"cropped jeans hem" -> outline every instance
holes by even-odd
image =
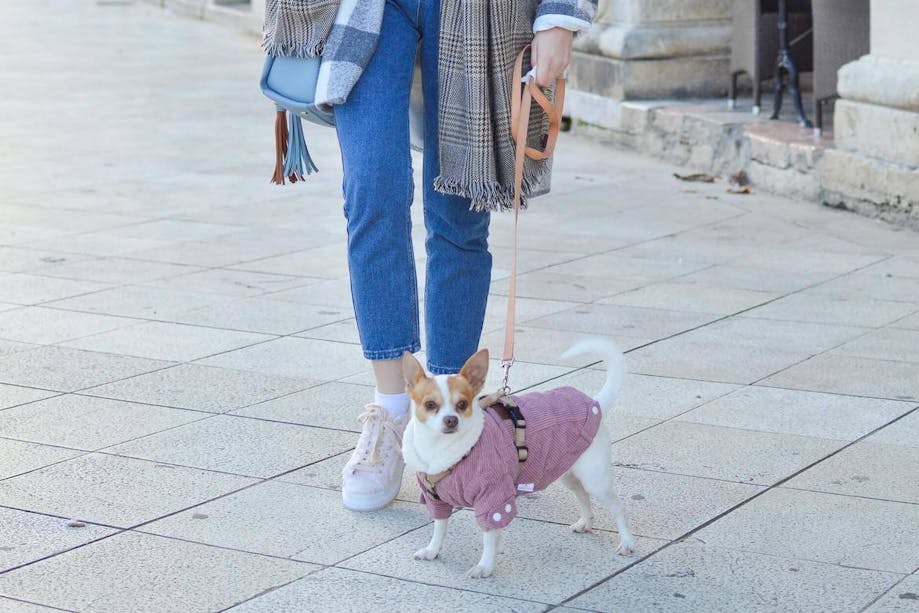
[[[416,353],[420,351],[421,347],[420,343],[415,343],[398,348],[379,350],[364,350],[363,354],[366,359],[375,361],[380,360],[389,360],[401,358],[405,352]]]

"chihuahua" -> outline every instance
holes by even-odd
[[[603,423],[622,380],[622,354],[614,345],[594,339],[574,345],[563,358],[594,351],[607,361],[607,380],[594,399],[571,387],[511,396],[500,394],[480,396],[488,373],[489,357],[485,348],[470,357],[457,375],[427,376],[418,360],[407,351],[403,358],[403,371],[412,405],[411,418],[404,433],[402,449],[406,464],[417,472],[423,500],[434,518],[434,533],[429,545],[413,554],[420,560],[433,560],[439,556],[454,507],[472,508],[483,533],[483,549],[480,562],[466,573],[469,578],[489,577],[494,573],[502,530],[517,515],[516,496],[542,490],[557,479],[574,492],[580,507],[580,517],[571,527],[574,532],[591,532],[593,520],[591,496],[610,509],[617,523],[619,535],[618,555],[627,555],[634,550],[634,539],[612,482],[610,436]]]

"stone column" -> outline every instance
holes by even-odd
[[[600,0],[598,15],[591,31],[575,40],[575,55],[569,74],[570,94],[566,100],[567,114],[593,124],[616,129],[619,125],[619,101],[628,100],[723,96],[727,90],[731,33],[731,0]]]
[[[913,26],[919,19],[919,3],[914,0],[870,0],[870,54],[844,66],[839,70],[838,92],[841,97],[836,103],[834,122],[835,149],[827,150],[824,165],[824,201],[828,204],[907,224],[919,229],[919,39]]]

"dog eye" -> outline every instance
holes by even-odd
[[[466,409],[468,405],[467,401],[463,400],[461,400],[456,403],[456,409],[461,411]]]
[[[429,411],[436,411],[438,407],[436,403],[431,400],[427,400],[424,404],[425,409]]]

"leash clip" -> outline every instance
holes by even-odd
[[[508,360],[502,360],[501,365],[504,371],[501,390],[505,395],[509,395],[511,390],[508,383],[509,379],[509,372],[511,367],[514,363],[514,359],[512,358]]]

